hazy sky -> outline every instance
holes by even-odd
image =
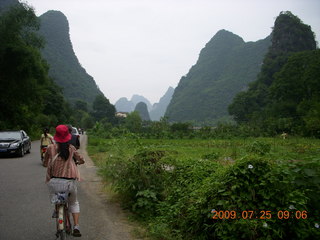
[[[275,19],[281,11],[290,11],[297,16],[306,24],[310,25],[315,33],[318,42],[320,38],[320,0],[315,0],[26,0],[29,4],[33,6],[38,16],[49,10],[58,10],[64,13],[69,21],[70,35],[74,50],[81,64],[94,79],[101,90],[113,104],[121,97],[126,97],[130,99],[133,94],[143,95],[153,103],[159,101],[169,86],[176,87],[181,77],[189,72],[190,67],[196,63],[200,51],[211,38],[221,29],[225,29],[238,35],[246,41],[255,41],[267,37],[271,32]]]

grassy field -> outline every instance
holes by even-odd
[[[227,159],[237,160],[249,154],[255,153],[271,159],[284,161],[309,159],[311,157],[320,157],[320,139],[291,138],[287,139],[275,138],[255,138],[223,140],[215,139],[211,140],[191,139],[183,139],[179,140],[175,139],[120,139],[104,139],[91,137],[93,138],[89,138],[89,145],[88,149],[89,153],[95,160],[98,165],[107,159],[109,155],[116,155],[120,153],[129,156],[135,154],[137,150],[142,148],[149,149],[156,149],[170,152],[180,159],[196,158],[198,159],[208,157],[212,154],[216,161],[220,161],[222,162]],[[271,147],[269,151],[261,149],[262,145]]]
[[[101,174],[113,187],[120,197],[124,207],[133,212],[138,219],[144,222],[148,229],[148,236],[157,239],[310,239],[320,236],[319,226],[320,222],[320,207],[318,199],[320,192],[320,141],[316,139],[292,138],[285,139],[277,138],[215,139],[152,139],[130,138],[106,139],[89,136],[89,143],[88,150],[90,155],[100,169]],[[215,214],[220,211],[223,215],[226,211],[237,212],[237,220],[232,220],[227,216],[220,215],[219,219],[213,219]],[[242,211],[254,211],[252,219],[243,219]],[[270,211],[273,216],[267,217],[258,215],[262,212]],[[294,217],[297,212],[305,212],[304,219]],[[283,211],[290,212],[290,216],[279,216]]]

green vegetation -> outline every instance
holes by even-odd
[[[67,123],[86,128],[91,128],[88,149],[105,180],[111,183],[125,207],[133,212],[137,218],[145,223],[148,229],[148,236],[159,239],[318,239],[320,235],[320,160],[319,139],[309,139],[297,138],[298,134],[316,137],[320,137],[319,75],[320,54],[316,47],[313,34],[310,28],[289,12],[282,13],[277,19],[272,34],[272,44],[266,56],[257,81],[250,84],[248,91],[239,94],[229,109],[239,124],[219,124],[213,127],[194,128],[190,122],[169,123],[167,117],[155,122],[147,121],[137,112],[132,112],[125,118],[115,118],[115,107],[101,94],[89,94],[87,98],[80,95],[87,93],[87,84],[73,88],[76,81],[72,71],[82,71],[70,45],[65,17],[54,17],[60,13],[50,12],[42,18],[52,17],[63,30],[51,38],[58,42],[66,55],[58,56],[69,60],[57,60],[57,66],[51,65],[51,73],[58,73],[63,64],[66,68],[60,72],[67,78],[64,94],[70,90],[68,97],[72,105],[66,102],[61,90],[48,75],[49,66],[41,55],[41,49],[44,45],[43,39],[36,34],[40,24],[32,8],[25,4],[19,4],[0,14],[0,66],[1,86],[5,86],[0,99],[0,129],[22,128],[37,137],[42,127]],[[192,120],[201,121],[217,119],[225,115],[223,106],[218,105],[217,101],[227,103],[237,91],[230,86],[237,86],[238,90],[254,77],[259,68],[259,60],[269,43],[270,38],[254,43],[244,43],[242,39],[225,31],[221,31],[211,40],[200,54],[199,61],[181,81],[175,93],[171,109],[178,107],[172,113],[177,114],[175,120]],[[270,135],[279,136],[278,138],[261,138]],[[281,131],[289,133],[280,138]],[[50,51],[44,54],[55,55]]]
[[[99,121],[103,120],[109,122],[114,122],[115,120],[115,108],[104,95],[100,94],[102,95],[97,95],[93,103],[93,110],[92,114],[95,120],[98,121]]]
[[[109,139],[98,137],[92,132],[89,139],[89,153],[99,167],[101,175],[107,182],[111,182],[114,189],[120,196],[124,207],[132,211],[139,220],[144,222],[148,229],[147,236],[157,239],[315,239],[320,237],[319,225],[320,221],[320,207],[318,199],[320,192],[320,161],[319,140],[290,137],[286,139],[278,138],[270,138],[194,139],[145,139],[132,134],[125,134],[121,137]],[[226,219],[226,210],[237,214],[236,219]],[[220,217],[213,219],[214,215],[213,209],[220,213]],[[292,213],[288,219],[288,212]]]
[[[264,59],[262,69],[256,81],[250,84],[248,91],[239,93],[234,99],[232,104],[229,107],[229,112],[239,124],[249,125],[270,135],[278,134],[283,131],[295,134],[310,136],[320,136],[319,118],[320,114],[319,102],[320,96],[320,72],[319,68],[320,56],[320,51],[316,49],[316,44],[313,33],[308,25],[303,24],[300,19],[289,12],[285,12],[280,14],[276,20],[272,35],[272,44]]]
[[[100,94],[95,97],[93,104],[88,104],[88,102],[81,100],[77,100],[70,105],[64,98],[61,88],[55,84],[53,80],[49,77],[49,71],[50,67],[41,55],[41,50],[45,45],[44,39],[38,35],[38,31],[40,24],[39,19],[35,16],[34,11],[31,7],[26,4],[20,3],[6,8],[0,12],[0,67],[1,85],[3,88],[1,92],[0,103],[1,107],[0,114],[0,129],[24,129],[34,138],[38,138],[41,132],[43,127],[54,127],[60,123],[70,124],[84,128],[91,128],[96,121],[114,122],[114,108],[104,96]],[[85,88],[81,91],[76,88],[72,90],[76,95],[80,92],[85,94],[89,91]]]
[[[49,74],[59,86],[63,89],[63,93],[66,99],[73,104],[78,100],[80,100],[88,103],[90,109],[96,96],[102,94],[98,88],[94,80],[84,69],[79,62],[73,50],[71,41],[70,41],[68,21],[64,14],[58,11],[49,11],[40,16],[41,26],[39,32],[46,40],[46,44],[42,51],[43,56],[47,61],[50,66]]]
[[[21,128],[34,132],[37,126],[47,126],[54,121],[65,121],[65,116],[69,109],[63,98],[61,91],[48,76],[48,66],[41,56],[40,49],[43,45],[43,39],[36,34],[36,31],[39,27],[39,22],[32,8],[25,4],[17,4],[9,10],[4,12],[0,16],[0,66],[1,84],[2,88],[0,102],[1,107],[0,116],[0,129]]]
[[[247,87],[248,83],[254,81],[260,69],[263,58],[270,44],[270,37],[256,42],[249,42],[245,43],[242,38],[232,33],[225,30],[221,30],[211,39],[201,51],[197,62],[190,70],[187,75],[182,77],[174,93],[165,115],[173,122],[180,121],[192,121],[197,123],[197,125],[213,125],[222,120],[230,120],[228,113],[228,107],[235,95]]]

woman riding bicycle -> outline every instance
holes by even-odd
[[[67,125],[60,125],[56,127],[56,132],[54,136],[55,144],[49,145],[46,154],[45,153],[44,165],[47,169],[46,181],[50,187],[60,185],[68,185],[70,194],[68,201],[69,209],[72,214],[74,222],[74,226],[73,235],[80,238],[81,235],[79,227],[79,220],[80,210],[79,203],[77,197],[77,187],[76,182],[80,180],[80,174],[77,165],[85,163],[83,157],[77,152],[75,147],[69,143],[71,136],[68,129]],[[50,192],[50,198],[54,193],[55,192]]]
[[[51,134],[50,136],[49,129],[44,127],[43,132],[40,139],[40,148],[41,160],[43,160],[43,158],[45,151],[43,151],[43,148],[47,148],[48,145],[53,143],[53,138]]]

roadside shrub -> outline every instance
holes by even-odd
[[[104,171],[107,178],[112,179],[113,185],[118,193],[122,196],[124,205],[140,216],[146,218],[154,213],[153,211],[154,207],[163,197],[162,195],[164,187],[165,177],[165,171],[164,164],[166,163],[161,160],[167,153],[161,150],[141,149],[133,156],[128,158],[110,157],[106,162]]]
[[[318,205],[312,206],[309,194],[320,194],[319,189],[315,184],[311,185],[307,183],[300,188],[294,183],[301,177],[304,178],[302,174],[293,174],[291,166],[279,163],[276,164],[265,159],[247,156],[232,166],[222,167],[213,172],[207,177],[199,181],[198,184],[193,184],[194,188],[188,188],[188,194],[175,197],[175,201],[166,200],[161,206],[165,208],[159,212],[167,214],[165,220],[173,230],[172,233],[179,233],[183,239],[313,239],[320,236],[320,232],[317,227],[319,222],[319,215],[309,214]],[[306,219],[295,219],[294,215],[288,219],[279,219],[277,215],[278,211],[286,211],[293,212],[296,211],[306,211],[308,214]],[[216,211],[234,211],[238,214],[236,219],[212,219],[213,216],[212,209]],[[246,220],[242,215],[243,211],[253,214],[251,218],[247,215]],[[265,215],[267,211],[270,211],[271,217]],[[306,172],[305,165],[301,171]],[[316,174],[309,172],[313,177]],[[157,220],[163,221],[163,217]],[[318,171],[317,177],[320,176]]]

